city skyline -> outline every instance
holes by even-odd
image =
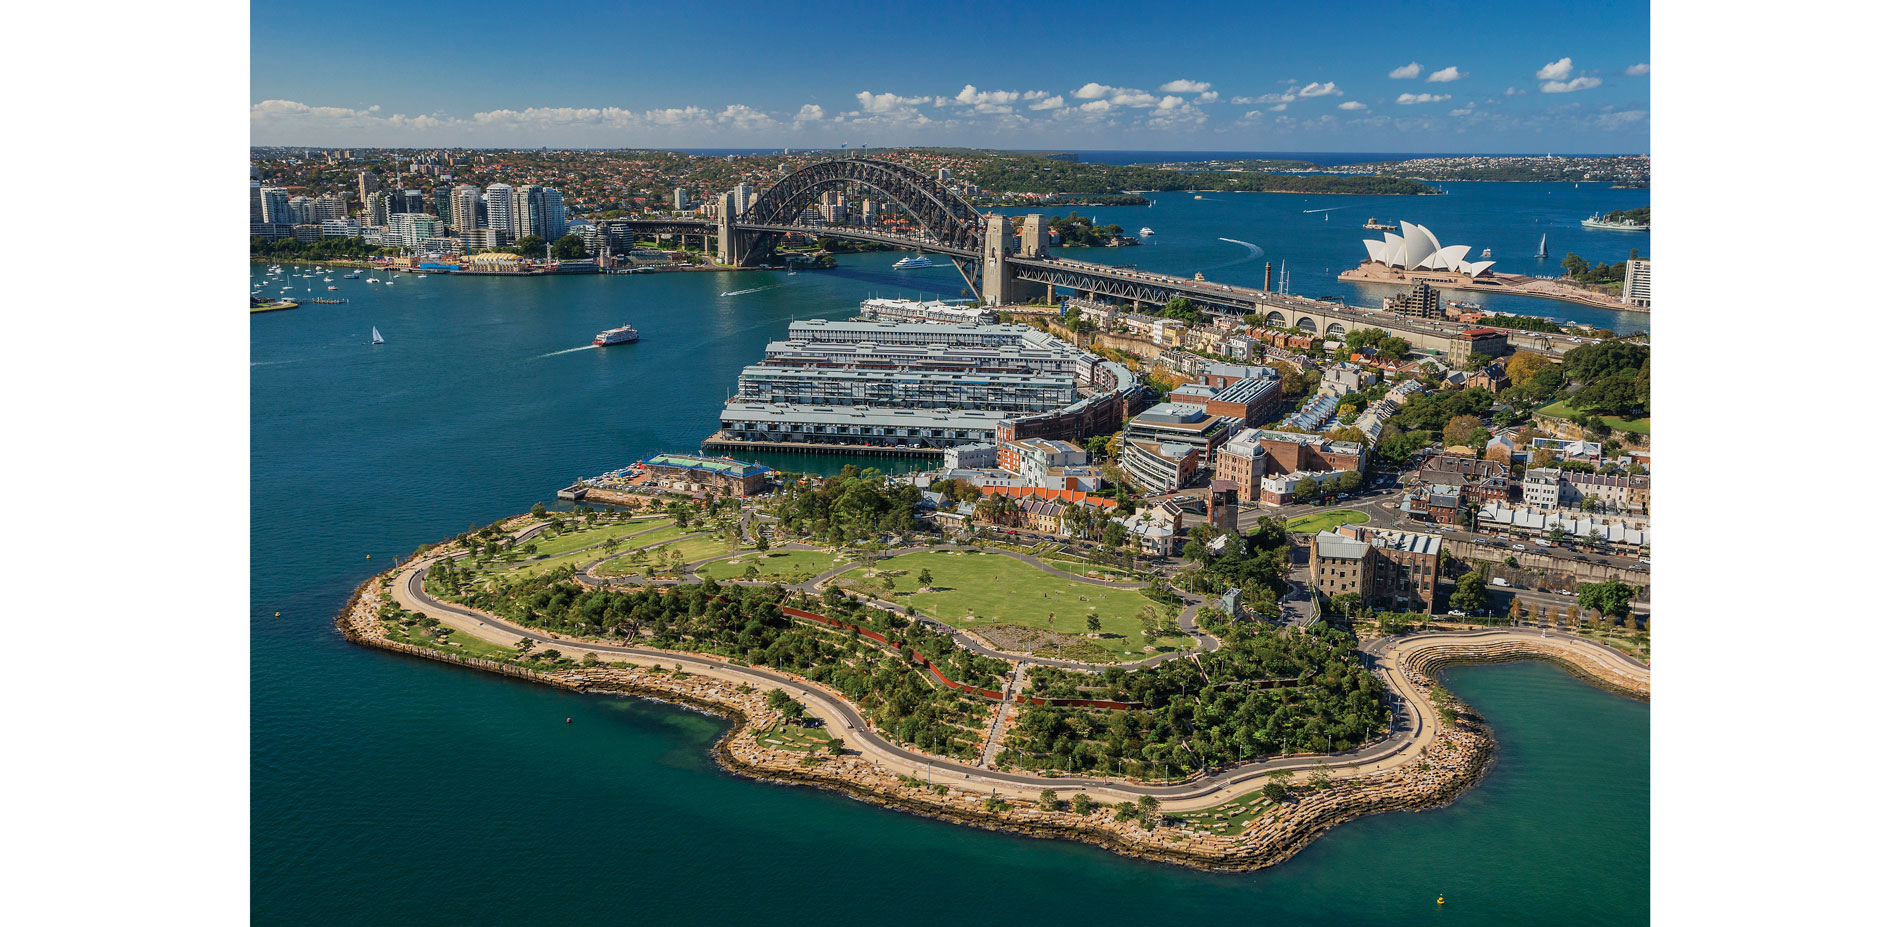
[[[262,4],[253,10],[251,140],[254,145],[375,146],[747,148],[930,145],[1105,150],[1645,153],[1649,149],[1649,33],[1646,3],[1524,9],[1502,4],[1402,10],[1390,4],[1352,4],[1327,10],[1234,10],[1213,18],[1155,21],[1152,8],[1119,3],[929,10],[912,19],[860,4],[836,4],[791,18],[781,8],[741,3],[713,35],[699,13],[680,9],[613,9],[550,21],[520,16],[516,8],[479,3],[422,11],[393,54],[389,46],[311,42],[308,15]],[[564,66],[523,72],[475,70],[440,79],[456,55],[493,40],[496,23],[506,23],[508,41],[550,50]],[[340,21],[373,21],[375,8],[349,2],[332,7]],[[1006,41],[986,41],[988,23],[1012,22]],[[1158,57],[1154,48],[1201,49]],[[1025,48],[1024,33],[1051,37]]]

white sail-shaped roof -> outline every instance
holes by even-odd
[[[1442,246],[1430,230],[1423,226],[1401,220],[1400,225],[1402,234],[1384,233],[1383,241],[1369,239],[1361,240],[1367,249],[1369,260],[1404,270],[1440,270],[1461,272],[1475,277],[1486,272],[1494,265],[1495,261],[1469,262],[1465,260],[1472,247],[1467,245]]]

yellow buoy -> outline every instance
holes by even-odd
[[[1445,900],[1443,896],[1439,896],[1437,900],[1437,904],[1441,905],[1445,904]]]
[[[274,612],[274,617],[281,617],[281,612]]]
[[[371,555],[366,553],[365,558],[366,559],[371,559]]]

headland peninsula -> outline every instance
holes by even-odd
[[[1333,826],[1363,815],[1443,806],[1482,779],[1494,750],[1485,722],[1436,681],[1437,670],[1454,663],[1544,659],[1617,694],[1648,698],[1648,665],[1577,635],[1513,628],[1442,629],[1360,640],[1350,628],[1234,616],[1208,603],[1209,569],[1158,570],[1110,550],[1093,559],[1073,547],[984,531],[947,533],[915,521],[920,491],[908,481],[852,469],[829,479],[780,475],[757,494],[671,484],[653,472],[613,510],[530,511],[428,546],[358,587],[336,622],[353,642],[590,693],[657,698],[719,714],[733,723],[714,749],[720,765],[742,776],[833,789],[870,803],[990,829],[1087,842],[1130,856],[1213,870],[1255,870],[1285,860]],[[1214,573],[1267,568],[1285,554],[1285,529],[1269,521]]]

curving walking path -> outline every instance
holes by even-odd
[[[1401,668],[1406,657],[1446,642],[1537,641],[1557,647],[1594,667],[1614,667],[1634,678],[1639,672],[1645,692],[1649,670],[1600,645],[1548,638],[1517,629],[1419,635],[1378,641],[1369,653],[1393,697],[1393,728],[1386,738],[1348,753],[1322,756],[1285,756],[1209,772],[1187,782],[1155,786],[1077,776],[1051,777],[999,771],[916,754],[888,740],[874,730],[851,703],[830,690],[800,678],[703,655],[571,639],[436,599],[423,588],[427,568],[441,557],[431,557],[401,568],[391,586],[392,598],[403,607],[429,616],[450,627],[489,642],[510,646],[525,638],[577,658],[588,653],[610,660],[637,660],[691,667],[693,672],[730,682],[778,688],[799,699],[847,746],[891,770],[963,789],[1033,799],[1045,788],[1068,793],[1087,791],[1100,800],[1125,801],[1149,795],[1161,800],[1164,810],[1186,811],[1219,805],[1261,786],[1268,774],[1282,769],[1297,775],[1323,765],[1334,770],[1347,765],[1364,774],[1399,768],[1414,761],[1439,731],[1439,720],[1429,701]]]

